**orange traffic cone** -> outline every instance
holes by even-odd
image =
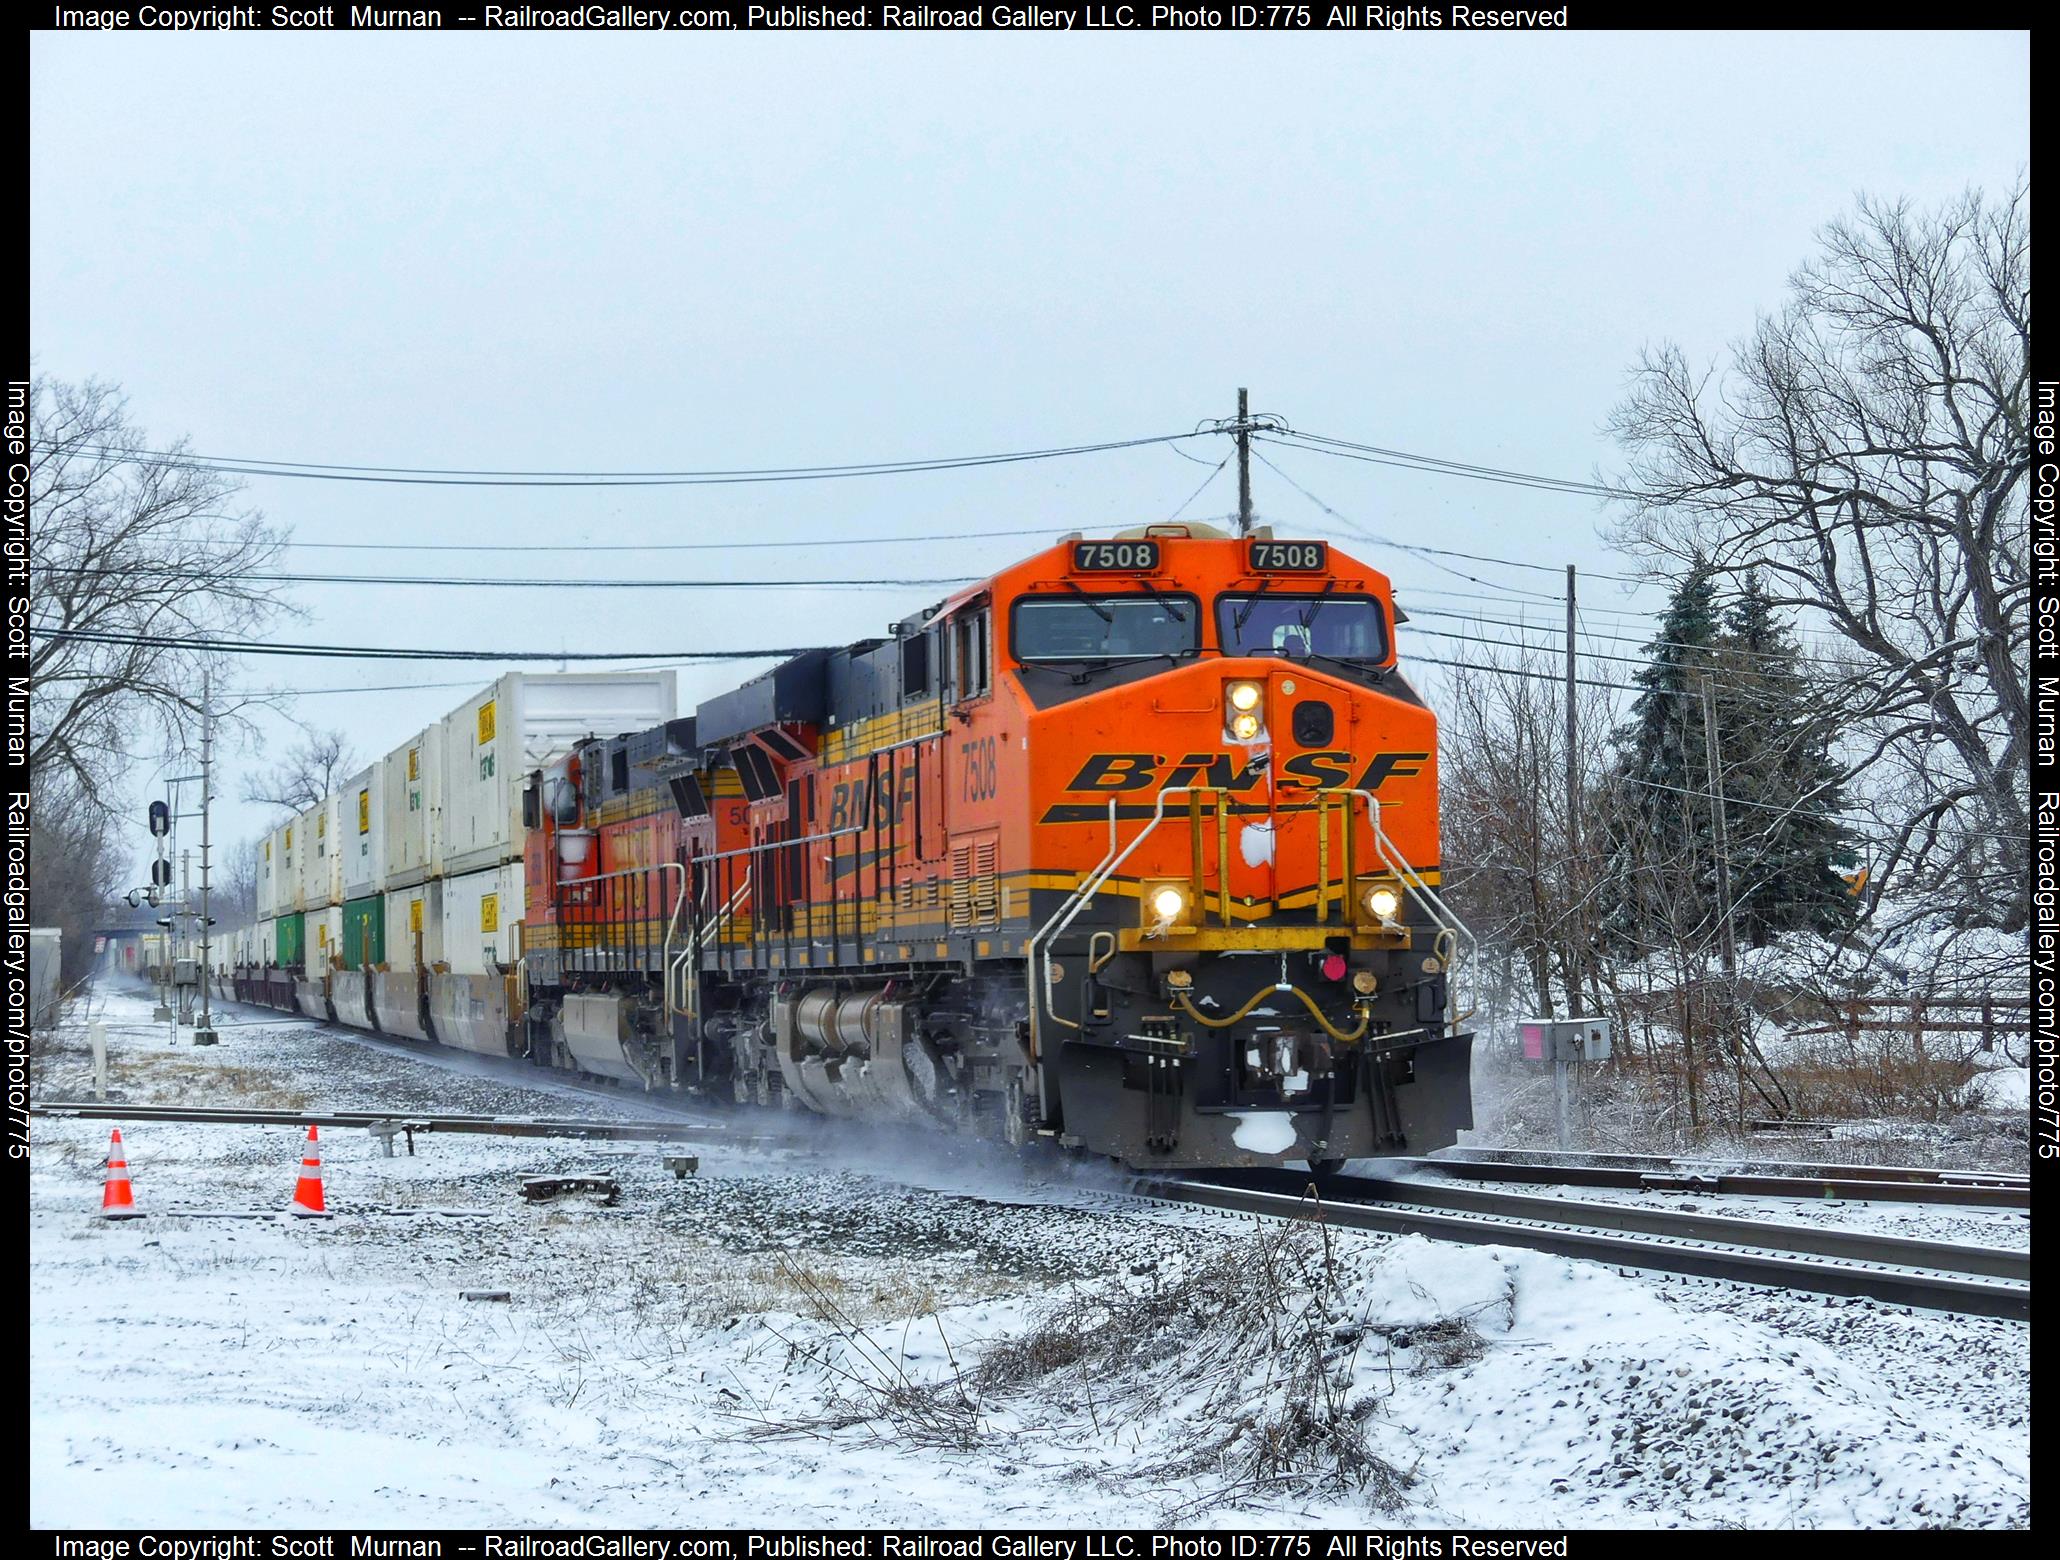
[[[316,1126],[310,1125],[301,1171],[289,1212],[298,1217],[332,1217],[325,1209]]]
[[[121,1134],[118,1128],[112,1131],[111,1144],[107,1159],[102,1214],[106,1219],[125,1219],[145,1216],[134,1205],[131,1182]]]

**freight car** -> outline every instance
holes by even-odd
[[[446,873],[443,957],[394,961],[393,919],[365,1001],[373,1025],[662,1089],[800,1107],[829,1117],[889,1119],[1019,1143],[1038,1136],[1141,1167],[1247,1165],[1426,1152],[1470,1124],[1469,1037],[1454,993],[1470,940],[1440,898],[1435,719],[1397,664],[1390,582],[1326,544],[1173,524],[1098,542],[1068,537],[867,642],[802,655],[680,717],[609,735],[599,719],[511,789],[523,855],[516,875],[462,888]],[[443,772],[470,779],[465,753],[487,741],[460,713],[443,725]],[[451,905],[477,898],[483,951],[453,946]],[[404,966],[447,995],[410,1000],[381,982]],[[462,991],[447,980],[460,958],[477,972]]]

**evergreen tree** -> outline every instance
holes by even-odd
[[[1841,871],[1856,864],[1852,841],[1838,818],[1844,801],[1830,750],[1832,729],[1820,715],[1795,644],[1765,596],[1756,573],[1747,575],[1743,592],[1728,611],[1719,645],[1718,708],[1737,935],[1763,947],[1777,931],[1806,930],[1835,934],[1851,925],[1856,906]]]
[[[1630,721],[1616,733],[1615,775],[1622,804],[1612,829],[1604,934],[1636,946],[1668,927],[1679,933],[1684,919],[1706,922],[1715,898],[1710,814],[1705,800],[1708,772],[1700,676],[1716,671],[1721,626],[1712,570],[1698,559],[1675,589],[1654,640],[1645,647],[1648,660],[1632,677],[1642,691],[1633,702]]]
[[[1843,802],[1829,753],[1832,731],[1820,717],[1796,647],[1753,575],[1727,613],[1719,613],[1712,570],[1699,560],[1677,586],[1635,681],[1640,689],[1627,724],[1617,732],[1615,776],[1621,804],[1612,827],[1604,934],[1630,946],[1717,935],[1715,839],[1702,677],[1708,674],[1717,728],[1735,931],[1739,939],[1763,947],[1776,932],[1795,929],[1834,933],[1850,925],[1856,907],[1840,871],[1856,859],[1838,817]]]

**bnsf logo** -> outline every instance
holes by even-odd
[[[1245,757],[1242,769],[1229,753],[1189,753],[1160,772],[1166,761],[1158,755],[1134,753],[1092,754],[1064,789],[1071,792],[1116,793],[1176,787],[1204,787],[1234,792],[1250,791],[1266,779],[1268,761],[1262,756]],[[1343,751],[1301,752],[1281,765],[1281,776],[1317,789],[1377,790],[1387,779],[1418,775],[1430,755],[1426,752],[1383,752],[1365,761]]]

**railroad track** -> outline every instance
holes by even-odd
[[[465,1115],[398,1111],[289,1110],[239,1107],[184,1107],[97,1101],[52,1101],[30,1104],[30,1115],[61,1119],[92,1119],[128,1122],[157,1122],[376,1129],[389,1133],[458,1133],[628,1141],[667,1141],[719,1139],[727,1143],[750,1144],[775,1141],[769,1136],[741,1133],[727,1126],[678,1120],[613,1121],[550,1117]]]
[[[1479,1244],[1510,1245],[1627,1268],[1721,1279],[1761,1286],[1865,1298],[1926,1309],[2018,1319],[2030,1317],[2028,1254],[1885,1236],[1539,1198],[1499,1192],[1415,1186],[1368,1178],[1333,1178],[1314,1196],[1309,1176],[1285,1171],[1242,1171],[1208,1177],[1155,1177],[1137,1183],[1138,1193],[1162,1201],[1276,1218],[1322,1219],[1335,1226]]]
[[[1991,1208],[2029,1208],[2029,1178],[1990,1172],[1947,1171],[1908,1167],[1788,1164],[1741,1172],[1716,1161],[1628,1155],[1499,1154],[1492,1151],[1463,1149],[1428,1157],[1392,1160],[1398,1167],[1469,1179],[1618,1188],[1649,1191],[1830,1200],[1920,1202]]]

